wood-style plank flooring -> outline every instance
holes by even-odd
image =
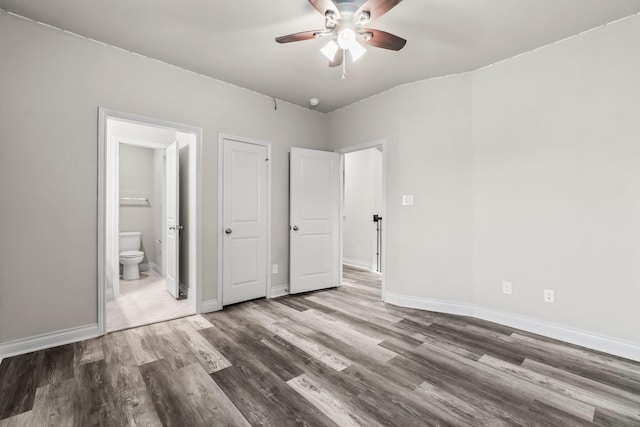
[[[209,315],[198,315],[109,334],[103,337],[6,359],[0,365],[0,426],[157,426],[242,426],[246,425],[371,426],[507,426],[640,426],[640,364],[476,319],[401,308],[380,302],[380,284],[377,274],[346,268],[345,285],[338,289],[239,304]]]

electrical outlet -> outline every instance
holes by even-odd
[[[272,269],[272,273],[274,274],[278,274],[279,268],[278,264],[273,264]]]
[[[503,282],[502,285],[502,290],[503,294],[506,294],[511,295],[512,293],[512,283],[510,282]]]
[[[554,303],[554,290],[545,289],[544,292],[544,301],[548,303]]]

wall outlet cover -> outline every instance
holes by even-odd
[[[502,288],[503,294],[511,295],[512,293],[512,283],[510,282],[503,282],[502,284]]]
[[[548,303],[554,303],[554,298],[555,300],[554,294],[554,290],[545,289],[544,292],[544,301]]]

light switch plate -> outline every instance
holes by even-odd
[[[403,206],[412,206],[414,203],[414,198],[412,194],[408,195],[403,195],[402,198],[402,202]]]

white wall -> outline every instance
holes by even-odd
[[[481,306],[557,323],[612,337],[640,342],[640,15],[473,73],[474,221],[474,279],[475,301]],[[544,288],[555,290],[556,304],[543,303]],[[501,282],[513,281],[513,296],[501,295]]]
[[[272,260],[280,265],[280,273],[273,276],[272,285],[288,283],[288,151],[291,146],[322,148],[324,144],[324,115],[279,101],[276,112],[271,98],[12,16],[3,13],[0,25],[0,178],[0,217],[4,223],[0,233],[0,342],[97,323],[97,160],[98,106],[203,127],[202,163],[203,167],[203,299],[215,299],[217,290],[217,147],[219,131],[272,142],[273,191]]]
[[[330,148],[336,149],[382,139],[387,139],[386,204],[386,267],[385,274],[387,291],[396,294],[455,301],[472,302],[472,273],[471,142],[471,78],[467,76],[456,76],[399,87],[327,115]],[[402,194],[414,194],[415,206],[402,206]]]
[[[436,79],[399,87],[328,115],[329,140],[334,148],[382,138],[389,139],[387,210],[387,291],[430,300],[470,303],[482,308],[540,322],[640,344],[640,156],[640,15],[627,19],[469,74]],[[414,208],[400,207],[401,194],[415,194]],[[555,289],[556,303],[543,303],[543,289]],[[502,281],[513,282],[513,296],[502,295]]]
[[[120,144],[119,151],[119,191],[121,200],[119,204],[119,232],[134,231],[140,231],[142,235],[140,250],[144,251],[145,257],[141,265],[141,271],[148,270],[148,263],[156,263],[155,248],[155,240],[161,238],[155,235],[153,220],[154,215],[152,209],[158,210],[158,201],[153,196],[154,149],[146,148],[125,144]],[[147,198],[149,203],[132,202],[122,201],[123,198]]]
[[[344,159],[344,207],[343,230],[343,258],[346,262],[372,269],[376,269],[376,224],[372,221],[373,214],[382,214],[382,152],[375,148],[346,153]]]

